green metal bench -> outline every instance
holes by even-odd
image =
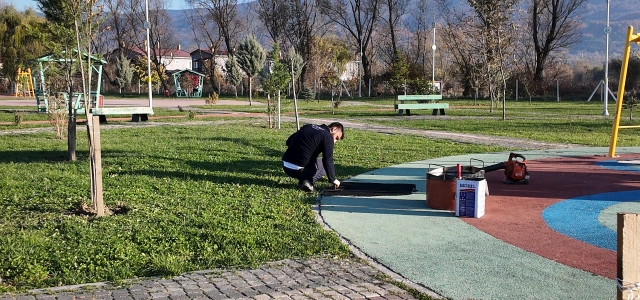
[[[442,95],[399,95],[397,100],[401,103],[397,103],[393,106],[398,110],[398,115],[401,116],[406,109],[406,115],[410,117],[410,109],[432,109],[432,115],[437,115],[439,110],[440,115],[445,115],[445,109],[449,108],[449,103],[439,103],[440,100],[442,100]]]

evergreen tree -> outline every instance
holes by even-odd
[[[129,60],[125,56],[122,52],[117,59],[115,69],[116,82],[120,89],[121,94],[122,90],[130,85],[134,74],[134,69],[131,65]]]
[[[237,97],[237,86],[241,83],[242,79],[242,74],[237,62],[234,56],[232,56],[226,61],[225,65],[226,73],[225,71],[226,80],[234,86],[234,88],[236,99]]]
[[[249,98],[250,106],[252,103],[252,79],[263,67],[266,56],[264,50],[258,41],[253,36],[249,35],[239,44],[236,54],[237,61],[240,67],[246,74],[249,78]]]
[[[398,50],[395,51],[393,66],[392,65],[390,84],[394,88],[396,95],[400,94],[406,84],[408,80],[409,68],[406,58],[404,54]]]

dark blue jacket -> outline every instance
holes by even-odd
[[[333,156],[334,144],[334,140],[329,128],[325,125],[318,125],[308,124],[303,126],[300,130],[290,136],[286,143],[288,147],[281,160],[297,165],[301,167],[305,167],[311,162],[315,162],[320,153],[322,153],[322,160],[329,182],[333,182],[337,179],[335,171]]]

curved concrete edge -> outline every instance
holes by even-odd
[[[345,245],[347,245],[352,254],[359,258],[364,260],[372,266],[392,279],[434,299],[447,299],[429,289],[408,279],[384,265],[372,257],[365,253],[348,239],[337,232],[327,223],[325,221],[321,213],[321,204],[317,204],[312,206],[312,208],[316,216],[316,221],[323,226],[324,229],[335,233]],[[317,199],[319,203],[321,202],[322,195],[319,195]]]
[[[382,197],[327,197],[319,198],[318,215],[323,225],[336,233],[358,255],[364,257],[378,268],[387,272],[412,287],[418,286],[434,297],[463,298],[518,296],[530,295],[537,292],[547,296],[589,295],[599,299],[608,299],[610,295],[615,295],[614,283],[609,279],[563,265],[515,247],[477,230],[457,218],[444,218],[440,212],[429,210],[424,203],[426,189],[425,175],[431,164],[453,166],[471,161],[475,164],[474,159],[483,161],[486,166],[507,160],[510,151],[502,152],[460,155],[406,163],[374,170],[355,176],[347,181],[358,181],[394,183],[414,183],[419,190],[410,197]],[[471,259],[465,254],[457,258],[445,257],[435,269],[421,262],[413,263],[409,260],[420,260],[429,255],[432,263],[438,264],[433,256],[441,255],[450,256],[451,253],[423,250],[442,247],[444,242],[447,247],[471,251],[479,247],[477,258],[488,262],[466,261],[462,264],[473,272],[487,274],[496,278],[471,278],[454,269],[460,267],[459,260]],[[607,156],[609,147],[577,147],[557,149],[517,151],[529,160],[575,156]],[[396,237],[411,229],[412,224],[424,222],[424,218],[441,219],[437,221],[426,221],[431,231],[438,227],[447,227],[448,231],[434,234],[423,229],[417,234],[424,234],[423,241],[410,237]],[[528,281],[521,286],[510,288],[521,289],[517,294],[493,291],[504,289],[513,278],[501,282],[499,278],[503,272],[522,281]],[[431,285],[428,278],[434,278],[433,273],[424,277],[424,272],[433,272],[442,277],[454,275],[448,281],[468,280],[462,284],[447,282]],[[617,147],[617,153],[640,153],[640,147]],[[463,236],[476,245],[470,246],[450,235]],[[527,265],[507,271],[509,262]],[[576,285],[584,287],[584,291],[573,293]],[[556,282],[544,282],[550,276],[555,276]],[[427,240],[439,237],[443,239],[440,243]],[[406,251],[408,247],[421,248],[414,251]],[[385,239],[394,241],[385,245]],[[480,283],[490,287],[477,287]],[[467,291],[478,289],[477,293]],[[460,294],[457,290],[467,290]],[[495,265],[492,271],[490,262]],[[392,256],[405,256],[400,258]]]

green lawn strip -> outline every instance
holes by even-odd
[[[281,130],[269,129],[251,120],[240,124],[163,126],[106,130],[101,131],[104,196],[106,205],[125,213],[97,219],[79,214],[79,203],[90,204],[87,147],[84,137],[78,139],[78,162],[66,162],[66,141],[56,140],[53,133],[0,136],[0,292],[104,281],[115,281],[143,276],[169,276],[188,271],[216,268],[256,266],[264,262],[288,258],[303,258],[324,255],[348,255],[348,250],[333,233],[325,231],[317,222],[309,205],[315,198],[295,189],[295,181],[285,176],[281,170],[280,157],[285,148],[284,142],[294,129],[293,123],[284,123]],[[477,152],[499,151],[503,148],[463,144],[397,135],[387,135],[347,129],[347,138],[336,145],[337,171],[341,179],[389,165],[448,155]]]

